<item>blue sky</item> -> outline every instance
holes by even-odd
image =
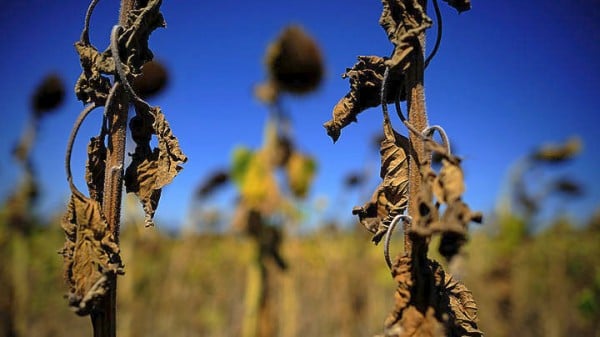
[[[320,167],[310,199],[329,199],[329,209],[311,218],[314,223],[334,216],[349,221],[351,207],[365,202],[356,194],[342,192],[341,181],[347,173],[371,166],[374,187],[377,183],[378,154],[372,145],[373,135],[381,129],[381,111],[373,108],[359,115],[359,123],[345,128],[339,141],[334,145],[321,125],[330,118],[332,106],[349,90],[348,82],[339,76],[355,63],[357,55],[390,55],[392,47],[378,23],[381,7],[380,1],[223,1],[164,1],[162,9],[168,28],[155,31],[150,38],[150,48],[169,69],[172,81],[166,91],[149,102],[162,107],[189,160],[179,177],[165,189],[156,215],[158,226],[171,227],[183,223],[189,212],[194,188],[209,172],[229,165],[231,151],[237,145],[260,146],[267,109],[252,96],[252,86],[265,78],[262,58],[267,44],[289,23],[301,24],[321,45],[326,64],[326,75],[319,91],[303,98],[286,97],[283,103],[291,115],[297,143],[300,149],[317,157]],[[426,97],[430,123],[443,125],[464,160],[467,184],[466,201],[475,209],[491,211],[497,201],[511,165],[542,143],[562,141],[573,135],[579,135],[584,143],[583,153],[555,174],[570,173],[587,187],[585,197],[566,206],[552,205],[579,218],[587,218],[600,203],[600,153],[596,144],[600,83],[600,5],[597,0],[511,1],[474,1],[472,10],[459,15],[443,2],[444,31],[441,49],[426,71]],[[62,212],[68,191],[63,165],[65,145],[73,122],[83,105],[75,99],[72,88],[81,69],[73,45],[79,37],[87,4],[83,1],[24,1],[0,1],[0,70],[4,78],[0,83],[3,121],[0,125],[0,195],[4,198],[19,180],[19,172],[9,153],[24,127],[29,111],[29,97],[43,75],[53,71],[61,74],[67,86],[66,103],[43,122],[33,154],[42,185],[41,214]],[[118,1],[100,1],[91,20],[91,42],[102,50],[106,48],[111,26],[117,21]],[[75,147],[72,166],[79,186],[83,186],[85,142],[98,131],[101,112],[97,111],[82,127]],[[433,46],[434,28],[429,32],[429,46]],[[394,123],[401,130],[398,119]]]

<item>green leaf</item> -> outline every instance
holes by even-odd
[[[232,163],[230,175],[235,184],[240,188],[243,185],[247,170],[254,154],[252,150],[242,146],[238,146],[233,150],[232,159]]]

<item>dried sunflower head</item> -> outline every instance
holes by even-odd
[[[134,79],[132,84],[135,92],[142,98],[147,98],[155,95],[162,91],[167,86],[169,78],[168,77],[168,72],[165,66],[161,63],[157,61],[151,61],[144,64],[142,68],[142,73]]]
[[[314,39],[307,34],[300,26],[290,25],[284,29],[279,37],[268,46],[265,58],[265,63],[268,71],[269,79],[269,83],[259,86],[259,89],[271,86],[276,92],[283,91],[295,94],[304,94],[312,91],[316,89],[322,80],[324,69],[323,61],[320,48]],[[272,94],[265,97],[272,99],[277,97]],[[258,95],[260,99],[264,98],[260,95]]]
[[[65,95],[64,85],[62,79],[56,74],[50,74],[43,79],[36,89],[31,99],[33,112],[36,117],[42,117],[58,107],[62,102]]]

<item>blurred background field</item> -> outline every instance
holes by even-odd
[[[474,232],[460,263],[451,267],[472,291],[479,306],[480,328],[490,336],[600,336],[600,215],[578,225],[560,217],[532,236],[522,218],[509,214],[501,214]],[[130,220],[123,226],[121,245],[126,271],[118,286],[118,336],[241,336],[246,315],[249,266],[254,259],[253,240],[237,235],[184,232],[172,234],[142,227],[143,219],[136,222]],[[370,336],[381,330],[383,321],[393,304],[394,285],[383,259],[380,247],[374,247],[363,229],[349,230],[330,225],[314,232],[286,237],[281,251],[290,268],[273,274],[272,293],[277,318],[274,324],[277,336]],[[62,295],[67,292],[62,277],[62,260],[56,252],[61,247],[64,236],[56,220],[37,222],[26,234],[7,227],[4,209],[0,230],[1,267],[0,322],[3,336],[90,336],[88,317],[79,317],[71,313]],[[400,249],[399,241],[392,248]]]

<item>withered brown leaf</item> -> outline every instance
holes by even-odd
[[[350,91],[334,106],[333,110],[332,119],[324,124],[328,135],[332,138],[334,142],[337,141],[343,128],[353,122],[357,122],[357,115],[366,109],[380,105],[381,101],[381,87],[385,70],[385,62],[384,58],[377,56],[359,56],[358,61],[352,68],[348,68],[341,78],[350,78]],[[398,80],[388,82],[388,94],[385,100],[389,103],[394,102],[398,95],[403,81]]]
[[[394,308],[387,317],[384,324],[384,336],[394,337],[423,336],[444,336],[444,329],[443,322],[436,315],[437,308],[430,305],[425,308],[419,309],[415,306],[415,301],[421,301],[425,303],[436,303],[435,299],[427,299],[423,298],[423,294],[418,292],[415,288],[415,284],[428,284],[428,295],[434,297],[438,296],[443,286],[444,272],[440,265],[434,261],[427,259],[423,260],[424,264],[420,266],[421,272],[415,274],[415,264],[419,262],[406,255],[396,259],[392,267],[392,275],[397,283]],[[416,279],[424,277],[431,278],[430,280]]]
[[[450,203],[460,198],[465,191],[464,176],[461,168],[458,164],[458,162],[454,163],[446,159],[442,159],[442,167],[440,170],[433,183],[433,192],[438,202],[445,203]]]
[[[160,108],[156,107],[138,106],[138,114],[130,123],[130,128],[137,147],[132,155],[132,161],[126,170],[124,179],[127,192],[134,192],[140,200],[145,212],[145,226],[154,226],[152,220],[160,198],[161,189],[172,181],[182,168],[180,164],[186,163],[187,158],[180,149],[178,140],[174,135]],[[158,148],[150,149],[150,142],[152,134],[156,135],[158,139]]]
[[[426,15],[425,10],[421,7],[417,1],[382,0],[383,8],[379,23],[386,32],[389,40],[395,46],[394,51],[389,60],[384,63],[392,69],[398,68],[404,71],[410,66],[408,55],[414,51],[414,46],[417,36],[432,25],[432,20]]]
[[[76,83],[75,87],[75,91],[77,98],[86,104],[90,103],[94,103],[98,106],[104,105],[109,93],[111,86],[109,78],[101,74],[109,74],[114,73],[115,69],[114,60],[105,53],[99,53],[96,48],[79,40],[75,45],[76,50],[79,55],[81,64],[83,70]]]
[[[434,230],[442,234],[441,241],[438,249],[441,255],[445,257],[449,261],[458,253],[460,249],[467,241],[468,225],[470,221],[481,223],[482,219],[482,214],[479,212],[472,212],[466,203],[464,203],[461,199],[457,199],[448,204],[439,222]]]
[[[420,273],[414,273],[415,264],[417,261],[408,256],[403,256],[395,260],[392,269],[392,275],[397,283],[394,308],[387,317],[384,324],[385,330],[383,336],[466,336],[479,337],[483,335],[477,326],[477,307],[470,291],[460,282],[444,271],[440,264],[430,259],[422,260],[423,264],[419,266]],[[416,284],[424,285],[430,289],[424,292],[420,292],[415,288]],[[419,308],[414,304],[417,302],[429,304],[423,308]],[[416,279],[425,277],[427,279]],[[450,314],[445,316],[444,312]]]
[[[443,324],[435,317],[435,311],[432,307],[428,307],[425,313],[422,312],[413,306],[411,306],[404,310],[401,321],[396,325],[386,328],[384,336],[387,337],[442,337],[446,336]]]
[[[394,308],[386,319],[384,324],[386,327],[390,327],[396,323],[401,315],[404,309],[407,308],[411,300],[411,291],[413,284],[412,269],[413,271],[413,262],[410,256],[404,255],[395,260],[392,269],[392,276],[398,285],[394,296],[395,300]]]
[[[478,337],[483,336],[483,332],[477,328],[477,313],[478,309],[471,292],[459,281],[454,279],[450,274],[445,273],[444,286],[444,290],[445,296],[448,296],[451,316],[450,321],[452,324],[453,335],[460,336]]]
[[[126,55],[121,55],[129,69],[129,72],[134,75],[141,74],[141,67],[147,62],[153,60],[153,54],[148,46],[149,35],[157,28],[165,27],[166,23],[160,10],[160,6],[163,0],[148,0],[144,8],[136,9],[128,11],[127,22],[125,26],[126,28],[119,37],[120,50],[125,51],[131,51]]]
[[[396,215],[401,214],[406,208],[408,201],[408,163],[406,154],[409,148],[408,139],[394,131],[389,123],[388,118],[384,124],[384,137],[380,146],[381,166],[380,175],[382,181],[369,201],[363,206],[354,208],[352,213],[359,216],[359,221],[366,229],[375,234],[371,241],[378,243],[383,236],[388,226]]]
[[[71,195],[66,214],[61,223],[66,236],[66,240],[61,252],[64,259],[65,278],[70,288],[68,297],[70,306],[79,315],[88,315],[96,304],[95,302],[106,293],[108,287],[107,280],[109,274],[123,274],[123,267],[119,253],[119,249],[105,219],[99,201],[87,198],[77,191]]]

